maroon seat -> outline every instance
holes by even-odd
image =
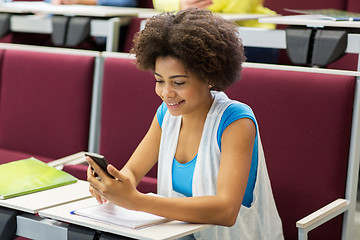
[[[257,118],[271,182],[273,187],[274,196],[284,228],[285,240],[297,239],[296,221],[339,198],[345,198],[346,175],[349,153],[350,134],[352,118],[352,110],[355,87],[355,77],[323,74],[248,68],[244,68],[242,79],[227,91],[230,98],[237,99],[251,106]],[[309,239],[341,239],[342,223],[342,217],[339,216],[309,233]]]
[[[356,0],[346,0],[347,2],[347,11],[360,13],[360,5],[358,1]]]
[[[143,8],[153,8],[153,1],[151,0],[138,0],[138,7]]]
[[[143,18],[133,17],[130,21],[129,25],[127,27],[126,34],[124,39],[124,43],[120,51],[128,53],[132,47],[133,45],[133,38],[136,33],[140,30],[140,25]],[[153,4],[152,0],[139,0],[138,3],[138,7],[141,8],[153,8]]]
[[[104,65],[103,88],[100,141],[100,153],[104,155],[110,163],[119,169],[122,168],[129,158],[146,133],[161,101],[154,91],[155,83],[155,79],[151,73],[142,71],[135,66],[134,61],[126,58],[118,58],[106,57]],[[156,192],[156,187],[157,167],[155,166],[147,175],[139,185],[138,189],[143,192]],[[86,166],[77,165],[73,166],[65,166],[64,170],[82,179],[86,179]]]
[[[143,21],[144,19],[142,18],[135,17],[131,19],[127,29],[126,36],[125,36],[123,48],[121,50],[122,52],[126,52],[126,53],[130,52],[130,51],[133,46],[133,39],[136,33],[139,32],[142,19]]]
[[[1,75],[0,110],[0,154],[0,162],[2,163],[32,155],[46,162],[52,160],[81,151],[87,150],[88,142],[91,96],[94,71],[94,61],[95,57],[82,55],[48,53],[35,51],[5,50]]]
[[[118,58],[106,58],[104,67],[103,92],[101,122],[100,147],[100,153],[104,154],[116,167],[121,168],[127,161],[146,133],[161,101],[154,91],[155,85],[155,77],[149,72],[145,72],[138,69],[135,65],[133,60]],[[149,177],[157,178],[157,170],[155,166],[147,175]],[[156,183],[152,191],[156,191]]]

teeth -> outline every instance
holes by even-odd
[[[179,104],[177,103],[168,103],[168,105],[173,106]]]
[[[180,103],[178,102],[176,103],[168,103],[169,106],[174,106]]]

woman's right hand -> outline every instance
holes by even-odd
[[[212,0],[181,0],[180,8],[183,10],[184,9],[192,8],[196,8],[203,9],[208,7],[213,4]]]
[[[98,191],[90,185],[89,186],[89,191],[94,198],[95,196],[95,198],[99,204],[102,204],[107,202],[107,199]],[[90,164],[87,171],[88,179],[90,178],[88,177],[95,178],[93,170],[92,171]]]

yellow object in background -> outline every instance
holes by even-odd
[[[215,13],[226,13],[249,14],[256,14],[275,15],[277,13],[263,6],[263,0],[213,0],[213,4],[209,7],[207,9]],[[169,12],[170,11],[180,11],[180,0],[153,0],[154,9],[157,11]],[[258,20],[248,20],[244,21],[239,21],[236,23],[240,26],[253,27],[257,27],[271,29],[275,29],[275,24],[263,23],[259,23]]]

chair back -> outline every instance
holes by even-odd
[[[152,73],[139,70],[136,66],[134,60],[126,58],[121,58],[107,57],[105,59],[104,66],[102,104],[100,139],[100,153],[106,156],[110,163],[112,163],[115,167],[120,168],[127,162],[131,155],[146,133],[161,101],[154,91],[155,87],[155,79]],[[157,165],[146,176],[157,178]]]
[[[95,57],[81,54],[70,54],[36,51],[6,49],[4,53],[3,62],[1,70],[0,113],[0,148],[16,152],[42,156],[47,159],[55,159],[81,151],[87,150],[88,143],[92,88]]]
[[[296,221],[339,198],[345,198],[350,139],[355,85],[355,77],[325,74],[244,67],[242,74],[242,79],[227,91],[229,97],[245,103],[252,107],[258,122],[268,169],[275,199],[284,228],[285,240],[297,239]],[[342,225],[342,216],[340,216],[310,232],[309,239],[341,239]]]

